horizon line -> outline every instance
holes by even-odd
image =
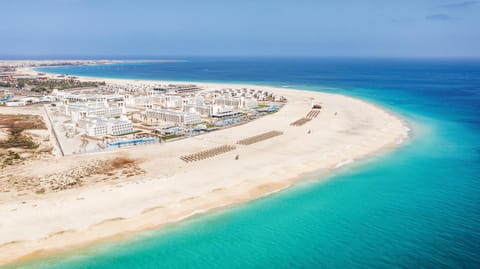
[[[432,60],[436,59],[441,60],[480,60],[480,56],[342,56],[334,55],[330,56],[322,55],[162,55],[152,55],[148,56],[132,55],[57,55],[30,55],[26,56],[20,55],[16,56],[12,55],[0,55],[0,61],[30,61],[54,60],[58,61],[65,60],[107,60],[130,61],[158,61],[162,60],[177,61],[185,61],[189,58],[225,58],[223,59],[232,58],[230,59],[239,58],[268,58],[272,59],[292,58],[303,59],[307,58],[316,59],[341,59],[376,60],[410,60],[419,59]]]

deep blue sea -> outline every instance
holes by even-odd
[[[345,94],[380,104],[407,119],[412,125],[412,138],[403,146],[389,153],[362,161],[329,175],[329,180],[307,179],[291,189],[239,206],[202,215],[157,231],[138,233],[118,242],[100,244],[56,257],[51,257],[22,264],[19,268],[470,268],[480,268],[480,60],[334,59],[281,58],[191,58],[186,61],[170,63],[132,63],[108,65],[44,68],[43,71],[89,76],[160,80],[230,82],[252,83]]]

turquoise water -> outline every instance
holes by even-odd
[[[24,268],[480,268],[480,135],[480,61],[414,60],[281,59],[216,59],[196,58],[182,63],[151,63],[80,67],[61,67],[48,69],[48,71],[81,75],[152,79],[248,82],[288,87],[335,92],[370,100],[387,107],[410,121],[412,125],[412,139],[405,145],[392,152],[371,158],[335,172],[328,176],[330,180],[307,179],[291,189],[239,206],[195,217],[179,224],[171,225],[165,229],[136,234],[118,242],[101,244],[60,256],[31,261],[15,267]]]

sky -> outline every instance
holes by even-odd
[[[480,0],[265,0],[182,0],[158,1],[140,0],[130,1],[116,0],[0,0],[0,58],[60,57],[135,57],[139,58],[189,56],[294,56],[343,57],[480,57]]]

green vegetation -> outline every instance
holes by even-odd
[[[34,149],[38,148],[39,145],[32,141],[32,139],[27,136],[23,135],[22,133],[24,129],[20,128],[14,128],[9,130],[10,134],[8,139],[3,141],[0,141],[0,148],[8,149],[9,148],[19,148],[30,149]]]
[[[0,128],[4,128],[8,130],[9,134],[8,139],[0,141],[0,148],[6,149],[13,148],[34,149],[38,148],[39,145],[34,142],[31,138],[23,134],[23,131],[27,129],[47,129],[47,128],[41,116],[35,115],[0,115]]]
[[[174,134],[168,134],[170,135],[166,135],[162,136],[162,139],[166,141],[167,140],[173,139],[179,137],[180,137],[180,135]]]
[[[0,128],[15,129],[47,129],[42,117],[38,115],[27,115],[21,114],[23,115],[0,114]]]
[[[31,91],[39,93],[50,93],[53,89],[57,89],[61,90],[73,88],[96,87],[101,85],[105,85],[105,82],[100,82],[80,81],[72,79],[49,79],[45,80],[22,78],[16,79],[17,87],[21,88],[30,87]]]
[[[118,137],[125,136],[138,133],[142,131],[139,130],[135,130],[132,132],[127,133],[118,135],[111,135],[114,136]]]
[[[2,163],[2,167],[8,166],[9,165],[13,165],[15,161],[21,160],[21,158],[19,154],[13,151],[9,150],[8,152],[5,156]]]
[[[35,87],[37,88],[32,88],[31,91],[38,93],[50,93],[51,91],[44,87]]]

